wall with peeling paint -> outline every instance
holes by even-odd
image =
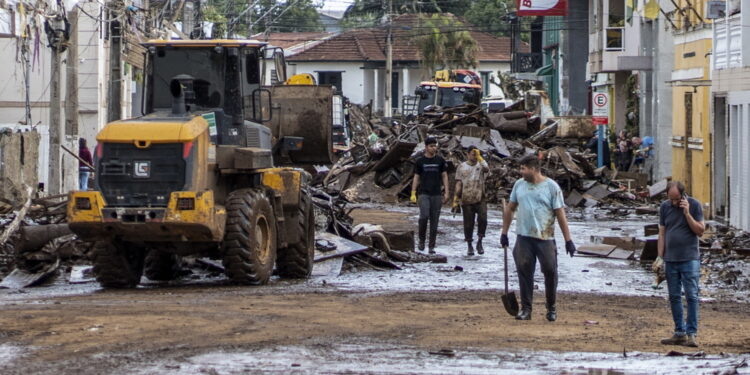
[[[36,131],[20,132],[13,133],[6,129],[0,135],[0,198],[6,200],[14,205],[20,205],[27,198],[24,185],[36,188],[38,179],[38,167],[39,159],[38,155],[41,135]]]

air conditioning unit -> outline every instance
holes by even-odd
[[[715,19],[724,18],[726,15],[726,2],[723,0],[710,0],[707,2],[706,17],[708,19]]]

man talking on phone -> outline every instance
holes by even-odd
[[[705,228],[701,203],[685,193],[685,187],[681,182],[673,181],[668,184],[667,192],[668,200],[662,202],[659,211],[659,217],[658,257],[653,265],[653,270],[658,271],[663,266],[666,276],[670,305],[675,327],[673,336],[660,341],[665,345],[680,345],[692,347],[698,347],[696,339],[698,322],[700,264],[699,237],[703,235]],[[683,288],[687,304],[687,321],[683,320],[682,292]]]

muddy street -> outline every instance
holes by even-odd
[[[560,256],[559,321],[551,323],[544,319],[543,279],[538,271],[532,321],[518,322],[505,312],[500,301],[502,254],[493,238],[484,256],[466,257],[460,219],[444,211],[437,251],[447,256],[447,264],[404,264],[402,270],[385,271],[365,270],[298,282],[275,279],[265,287],[230,286],[223,277],[188,278],[164,284],[146,283],[135,290],[103,290],[95,283],[69,285],[62,277],[44,286],[13,291],[0,289],[0,371],[5,374],[88,374],[113,373],[117,374],[364,373],[432,374],[455,373],[582,373],[611,369],[626,374],[657,373],[748,373],[743,361],[750,361],[750,306],[741,298],[727,299],[708,290],[701,291],[700,348],[664,347],[658,341],[671,333],[672,325],[665,289],[651,289],[653,275],[635,262],[597,258]],[[645,218],[633,216],[607,220],[601,213],[591,211],[571,213],[573,237],[585,242],[590,235],[621,235],[641,231]],[[414,224],[415,208],[406,206],[377,206],[352,212],[356,221],[380,222],[387,228],[403,228]],[[495,208],[491,210],[489,233],[497,233],[501,219]],[[511,272],[511,287],[517,290],[517,280]],[[677,352],[673,358],[665,356],[671,349]],[[698,352],[698,357],[681,356]]]

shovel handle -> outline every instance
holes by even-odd
[[[508,283],[509,285],[508,269],[508,265],[507,246],[503,246],[504,252],[504,274],[505,290],[505,294],[507,295],[509,290]],[[504,198],[502,198],[501,201],[502,212],[504,213],[506,208],[506,202]]]
[[[503,246],[504,252],[504,279],[505,293],[507,296],[509,288],[508,286],[509,282],[508,271],[508,267],[507,263],[508,261],[507,250],[507,246]]]

